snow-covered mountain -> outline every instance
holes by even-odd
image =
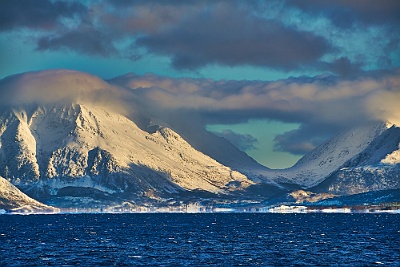
[[[0,176],[0,209],[6,210],[10,212],[58,212],[59,209],[48,206],[33,199],[29,197],[22,192],[20,190],[5,179]]]
[[[400,127],[387,123],[372,123],[338,134],[305,156],[291,168],[283,170],[271,170],[259,164],[227,141],[208,132],[198,124],[190,124],[190,117],[185,118],[185,114],[163,113],[159,111],[146,114],[151,108],[139,105],[133,88],[112,85],[92,75],[73,71],[54,70],[29,73],[12,76],[0,81],[0,175],[31,197],[66,207],[74,200],[114,203],[125,201],[140,202],[160,202],[173,198],[229,198],[234,201],[260,199],[286,193],[290,190],[306,189],[311,192],[344,195],[380,190],[400,188]],[[14,188],[7,186],[1,189],[3,193]]]
[[[268,179],[266,176],[260,175],[260,172],[268,171],[268,168],[258,163],[244,152],[240,150],[227,140],[207,131],[205,126],[202,122],[201,118],[197,118],[196,114],[187,114],[181,111],[175,112],[171,111],[165,112],[165,110],[157,110],[157,107],[148,108],[140,101],[138,103],[142,109],[137,112],[142,119],[139,120],[141,128],[148,127],[148,122],[155,119],[162,125],[167,125],[175,131],[196,149],[216,160],[222,164],[240,172],[257,182],[262,181],[266,183],[276,185],[273,181]],[[116,86],[120,86],[126,88],[131,92],[140,96],[151,90],[151,86],[158,87],[170,87],[171,83],[163,80],[161,77],[159,81],[155,77],[150,74],[144,77],[154,81],[151,82],[141,79],[144,78],[131,73],[122,75],[107,81]],[[193,120],[193,117],[196,117],[196,124]],[[182,86],[177,83],[177,87]],[[148,106],[148,101],[144,103]]]
[[[93,190],[104,195],[116,195],[131,199],[148,197],[156,199],[161,196],[183,193],[187,191],[203,191],[215,194],[238,194],[254,183],[244,175],[225,166],[195,149],[173,130],[166,127],[152,125],[152,131],[143,131],[133,121],[109,108],[101,106],[94,101],[87,101],[79,97],[75,100],[66,98],[63,93],[61,98],[54,98],[44,103],[27,103],[11,98],[12,105],[2,105],[0,113],[0,174],[31,196],[42,198],[50,195],[55,196],[75,188],[81,192],[85,189],[92,194]],[[50,79],[50,82],[34,84],[25,82],[33,78],[23,76],[8,82],[8,88],[22,92],[32,90],[41,95],[41,88],[50,88],[51,93],[61,87],[66,91],[65,80],[73,90],[74,80],[81,84],[95,85],[99,82],[90,75],[73,72],[49,72],[39,73],[43,81],[48,81],[47,76],[61,75],[61,85],[57,79]],[[90,86],[86,90],[94,90]]]
[[[387,123],[381,125],[382,132],[369,142],[365,148],[355,156],[348,160],[339,168],[330,175],[320,184],[314,188],[315,191],[322,192],[329,192],[334,194],[345,195],[357,194],[365,192],[400,188],[400,127]]]
[[[336,194],[354,194],[377,190],[400,188],[400,128],[390,123],[385,123],[377,122],[365,125],[340,133],[321,145],[299,160],[293,167],[283,170],[274,170],[262,173],[278,182],[298,184],[305,189],[312,189],[322,193],[324,192]]]
[[[153,190],[160,192],[177,193],[178,191],[199,189],[215,193],[227,193],[231,190],[242,189],[252,184],[245,176],[226,167],[194,149],[171,129],[161,128],[151,134],[140,129],[132,121],[121,115],[96,106],[75,103],[62,105],[51,105],[26,108],[15,108],[3,111],[0,119],[1,137],[0,160],[2,175],[20,187],[31,192],[57,194],[57,190],[67,186],[90,187],[109,193],[123,192],[129,190],[139,195]],[[237,187],[230,187],[229,184],[237,184]]]

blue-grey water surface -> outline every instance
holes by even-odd
[[[246,214],[234,213],[230,214],[67,214],[22,216],[18,215],[0,215],[0,266],[378,266],[400,266],[400,215],[392,214],[262,214],[258,213]]]

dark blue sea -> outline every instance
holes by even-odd
[[[379,266],[400,266],[400,215],[396,214],[269,214],[251,213],[213,214],[68,214],[46,215],[0,215],[0,266]]]

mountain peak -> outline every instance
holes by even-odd
[[[215,194],[229,194],[243,190],[254,183],[244,175],[225,166],[195,149],[177,133],[166,127],[161,126],[153,132],[148,132],[141,129],[132,121],[123,115],[98,105],[77,102],[68,104],[44,104],[28,111],[23,107],[5,108],[0,119],[0,173],[22,189],[27,190],[31,196],[54,196],[88,188],[104,195],[124,193],[134,199],[143,197],[149,190],[161,195],[165,195],[194,190],[200,190]],[[235,183],[235,187],[229,186]]]
[[[293,167],[280,172],[276,171],[272,174],[279,180],[284,180],[301,185],[305,188],[309,188],[317,185],[325,180],[331,174],[342,168],[354,167],[386,163],[391,162],[397,162],[398,158],[397,151],[399,146],[400,140],[399,128],[395,127],[391,124],[386,122],[377,122],[364,125],[339,133],[319,146],[299,160]]]
[[[393,123],[390,121],[386,121],[385,124],[387,129],[388,127],[388,129],[394,126],[396,127],[400,127],[400,125],[398,125],[394,123]]]

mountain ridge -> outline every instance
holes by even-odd
[[[30,118],[25,109],[13,110],[0,123],[2,129],[1,136],[0,160],[2,175],[34,196],[39,196],[43,193],[53,195],[60,189],[67,186],[77,186],[92,187],[109,194],[120,193],[129,189],[135,195],[146,194],[147,190],[172,194],[187,190],[195,190],[199,189],[216,194],[226,194],[243,189],[255,183],[242,174],[222,165],[209,157],[195,150],[175,132],[168,128],[162,127],[151,134],[143,131],[125,116],[105,110],[97,106],[76,103],[71,105],[55,106],[39,106]]]
[[[392,160],[394,164],[398,159],[394,158],[399,148],[400,138],[400,128],[394,125],[383,122],[374,122],[344,131],[332,137],[299,160],[293,167],[282,170],[271,170],[262,174],[271,177],[277,181],[298,184],[305,189],[313,188],[322,183],[331,175],[340,169],[351,165],[351,162],[358,167],[371,164],[379,164],[384,165],[385,157],[389,157],[386,161]],[[361,159],[365,153],[370,155],[369,164],[365,158]],[[392,158],[388,155],[393,153]]]
[[[183,119],[187,114],[177,114],[168,119],[170,114],[144,114],[138,106],[131,109],[135,114],[126,115],[126,102],[118,106],[120,96],[125,96],[128,88],[121,89],[93,76],[67,70],[64,78],[62,70],[33,73],[19,75],[0,81],[0,95],[6,95],[7,89],[16,91],[7,97],[8,102],[0,101],[0,175],[9,181],[31,197],[67,207],[72,199],[92,198],[92,203],[127,201],[156,204],[172,199],[179,201],[183,199],[217,199],[230,202],[251,201],[263,201],[270,197],[301,189],[329,195],[346,195],[378,190],[395,189],[400,188],[400,127],[381,122],[362,125],[334,136],[298,161],[293,167],[283,170],[272,170],[259,164],[226,140],[190,123],[190,117]],[[110,96],[112,105],[103,105],[105,97]],[[41,100],[40,95],[51,95]],[[179,123],[173,120],[180,115]],[[97,92],[102,97],[96,98]]]

